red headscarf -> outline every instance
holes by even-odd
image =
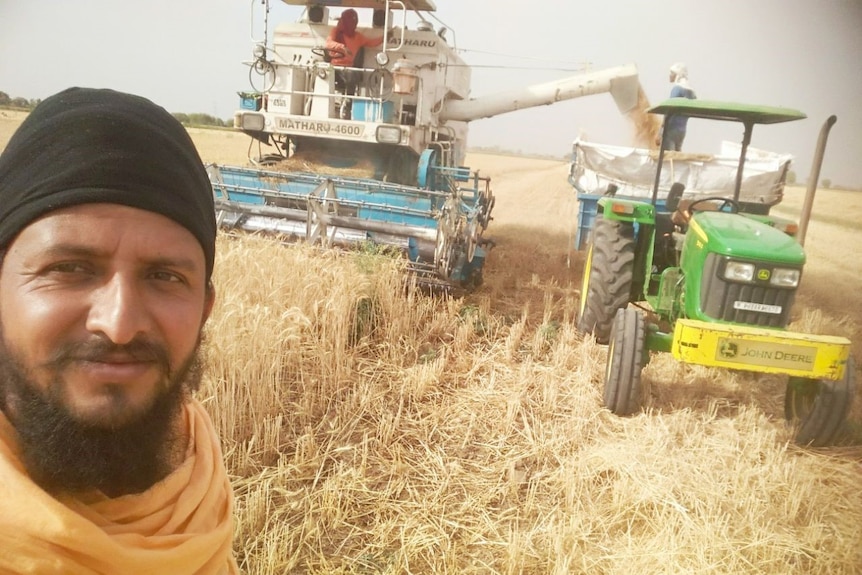
[[[341,15],[336,27],[336,41],[344,44],[344,36],[352,37],[355,33],[358,22],[358,17],[357,12],[353,9],[346,9]]]

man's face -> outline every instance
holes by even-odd
[[[131,428],[150,417],[155,409],[164,409],[164,398],[175,395],[192,368],[202,329],[212,307],[213,293],[206,286],[204,253],[194,235],[176,222],[153,212],[112,204],[88,204],[54,211],[30,224],[11,242],[0,268],[0,318],[4,373],[14,372],[16,384],[0,382],[0,404],[17,429],[37,422],[20,421],[24,413],[33,413],[18,406],[28,397],[46,403],[89,433],[112,433]]]
[[[358,18],[355,14],[349,13],[345,13],[342,17],[344,22],[343,25],[345,33],[349,36],[351,36],[354,34],[358,24]]]

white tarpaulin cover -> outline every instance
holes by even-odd
[[[658,152],[645,149],[593,143],[575,140],[570,175],[570,181],[579,194],[603,195],[611,183],[618,185],[617,196],[651,198],[654,184]],[[713,196],[732,197],[734,188],[741,146],[732,142],[722,142],[720,155],[666,152],[659,187],[659,199],[665,198],[672,183],[679,182],[685,185],[685,198]],[[781,201],[787,172],[792,160],[792,155],[775,153],[748,147],[739,201],[775,205]]]

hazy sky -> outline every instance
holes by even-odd
[[[436,0],[437,16],[455,32],[449,34],[468,63],[474,65],[472,89],[479,96],[561,78],[586,65],[598,70],[630,63],[637,65],[642,86],[653,104],[669,96],[668,68],[675,60],[688,64],[691,84],[701,98],[733,100],[795,108],[808,114],[808,119],[784,125],[755,128],[753,146],[795,155],[794,169],[801,179],[808,175],[821,124],[833,113],[839,119],[831,131],[821,175],[837,185],[862,186],[862,0],[563,0],[523,3],[508,0]],[[229,119],[238,103],[237,91],[248,90],[248,68],[242,63],[251,56],[252,39],[263,36],[262,0],[149,0],[141,3],[112,0],[0,0],[0,90],[14,97],[44,98],[71,85],[114,88],[147,96],[172,112],[202,112]],[[472,122],[469,144],[563,156],[579,135],[596,142],[631,145],[631,125],[618,112],[610,95],[601,94]],[[685,146],[687,151],[717,152],[720,139],[741,140],[738,126],[692,120]],[[301,10],[272,0],[269,32],[277,22],[295,20]]]

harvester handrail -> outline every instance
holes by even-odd
[[[407,10],[405,4],[399,0],[388,0],[385,13],[386,15],[386,19],[384,29],[384,33],[383,52],[400,50],[404,45],[404,31],[407,26],[406,22]],[[393,5],[400,5],[402,10],[402,21],[400,39],[399,44],[395,47],[391,49],[387,48],[388,44],[389,19],[390,9]]]

